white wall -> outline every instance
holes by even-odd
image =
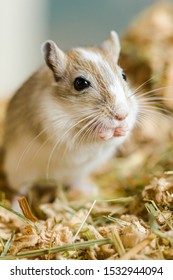
[[[48,2],[47,0],[0,0],[0,100],[5,99],[9,97],[31,73],[33,71],[41,64],[42,59],[40,51],[40,46],[45,39],[47,39],[48,22],[48,18],[47,14],[48,10],[47,6]]]

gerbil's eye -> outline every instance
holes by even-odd
[[[74,82],[74,87],[77,91],[81,91],[89,87],[90,86],[90,82],[85,79],[81,77],[77,77]]]
[[[122,76],[125,81],[127,80],[126,75],[123,71],[122,73]]]

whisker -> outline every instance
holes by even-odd
[[[160,113],[164,116],[167,117],[167,116],[171,117],[172,116],[173,118],[173,116],[172,112],[167,109],[163,108],[164,107],[157,106],[157,107],[149,105],[150,106],[146,105],[140,105],[139,108],[139,110],[144,109],[144,110],[148,110],[148,112],[155,113]]]
[[[79,124],[85,120],[89,118],[90,118],[90,116],[86,116],[88,117],[83,118],[76,123],[67,130],[55,144],[54,147],[53,147],[48,160],[46,171],[46,177],[48,181],[49,177],[49,173],[50,163],[54,152],[60,142],[61,142],[65,135],[67,135],[68,132],[74,128]]]
[[[152,115],[158,118],[159,116],[161,119],[172,121],[173,119],[173,117],[168,115],[166,115],[162,113],[157,111],[153,111],[146,109],[140,109],[139,114],[144,113],[147,117],[147,114],[149,118],[151,118],[151,114]]]
[[[77,148],[79,148],[79,142],[77,142],[78,139],[83,131],[94,122],[95,122],[95,120],[99,117],[95,114],[97,113],[93,113],[93,115],[90,115],[90,118],[93,118],[88,122],[75,134],[71,140],[71,145],[66,146],[66,148],[64,152],[62,157],[63,157],[69,148],[70,150],[72,146],[75,145],[75,141],[78,145],[77,144]]]
[[[79,138],[81,134],[88,126],[94,124],[92,123],[96,123],[95,122],[98,118],[100,116],[97,116],[93,119],[82,128],[80,129],[82,130],[78,131],[78,132],[74,137],[75,142],[77,139],[78,138]]]
[[[35,141],[38,140],[39,137],[46,132],[49,128],[50,130],[50,124],[49,124],[28,143],[25,149],[21,155],[18,162],[16,169],[16,172],[19,167],[21,162],[24,158],[24,157],[29,151]],[[62,114],[61,117],[60,117],[56,119],[52,120],[52,123],[60,123],[60,120],[63,124],[66,116],[67,117],[66,115],[63,116]]]
[[[153,117],[148,115],[148,114],[145,113],[147,112],[140,112],[138,116],[137,120],[139,120],[142,125],[143,123],[143,127],[145,128],[144,121],[147,121],[147,123],[149,119],[151,124],[151,121],[153,125],[158,128],[159,125],[157,121],[156,122],[156,118]]]
[[[145,129],[144,120],[144,119],[139,116],[138,115],[138,119],[136,121],[135,126],[138,127],[138,126],[142,128],[143,129]]]
[[[16,172],[17,172],[19,168],[21,163],[24,159],[24,158],[31,148],[36,140],[38,140],[46,131],[50,129],[50,124],[46,127],[31,140],[26,146],[24,150],[20,156],[16,166]],[[52,125],[53,123],[57,125],[58,124],[62,124],[64,125],[65,120],[67,117],[67,115],[61,115],[60,117],[52,120]],[[34,156],[34,160],[35,159],[37,155],[40,150],[41,147],[40,147]],[[52,136],[48,138],[44,143],[47,143],[50,138],[53,136],[51,135]],[[78,116],[78,114],[77,114],[72,117]]]
[[[130,97],[133,95],[137,94],[138,90],[139,90],[144,86],[149,83],[153,80],[155,79],[152,77],[150,78],[144,82],[139,86],[135,89],[131,91],[133,92],[132,93]]]
[[[138,102],[138,106],[139,108],[143,106],[145,106],[151,108],[159,109],[160,108],[164,109],[171,113],[173,111],[170,109],[168,109],[166,105],[162,103],[154,101],[149,102],[145,101],[147,102]]]
[[[33,160],[37,157],[40,152],[50,139],[52,136],[52,134],[49,138],[48,137],[46,141],[44,141],[44,142],[40,147],[35,154],[33,158]],[[75,120],[74,117],[73,120]],[[79,118],[78,114],[77,115]],[[62,138],[61,141],[63,140]],[[85,114],[85,116],[86,116],[86,115]],[[64,124],[64,123],[63,122],[63,124]]]
[[[88,126],[85,132],[80,139],[78,143],[78,144],[79,149],[84,142],[85,141],[87,141],[87,136],[89,131],[94,133],[93,128],[95,126],[89,125],[91,126]]]
[[[97,126],[97,122],[100,122],[101,118],[99,117],[103,114],[100,113],[95,119],[91,125],[82,136],[79,142],[79,145],[82,145],[82,142],[84,142],[84,140],[89,138],[92,132],[92,136],[93,135],[95,134],[96,136],[95,126]]]
[[[96,125],[97,127],[97,121],[98,123],[100,122],[100,118],[94,122],[88,129],[85,134],[81,142],[81,144],[83,140],[83,143],[85,139],[86,140],[90,138],[91,138],[91,140],[95,145],[97,138],[97,131],[93,128],[95,128]]]
[[[164,86],[166,87],[162,87],[154,89],[148,91],[143,93],[137,92],[134,94],[138,95],[139,93],[139,97],[142,97],[150,94],[151,93],[159,92],[159,91],[170,88],[173,88],[173,86]]]
[[[28,152],[32,146],[34,142],[35,141],[47,130],[49,129],[49,126],[45,128],[37,135],[35,135],[37,136],[33,138],[26,147],[24,151],[22,153],[18,161],[16,168],[16,173],[21,163],[24,158],[24,157]]]
[[[173,98],[169,97],[171,98],[167,97],[162,97],[158,96],[160,97],[153,96],[155,97],[150,97],[140,98],[140,96],[138,97],[138,101],[142,101],[140,100],[148,102],[153,101],[173,101]]]

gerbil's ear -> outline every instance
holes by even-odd
[[[120,42],[118,34],[114,31],[111,31],[110,34],[109,38],[104,42],[102,43],[101,48],[105,51],[107,55],[114,59],[115,63],[117,63],[119,56],[121,47],[120,46]]]
[[[66,64],[66,56],[64,52],[58,48],[56,44],[52,41],[51,40],[44,42],[41,48],[44,58],[48,67],[52,70],[56,81],[58,81],[62,76],[64,72]]]

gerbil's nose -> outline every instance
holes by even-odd
[[[128,113],[125,113],[119,114],[118,113],[114,115],[114,118],[119,121],[122,121],[126,119],[128,115]]]

